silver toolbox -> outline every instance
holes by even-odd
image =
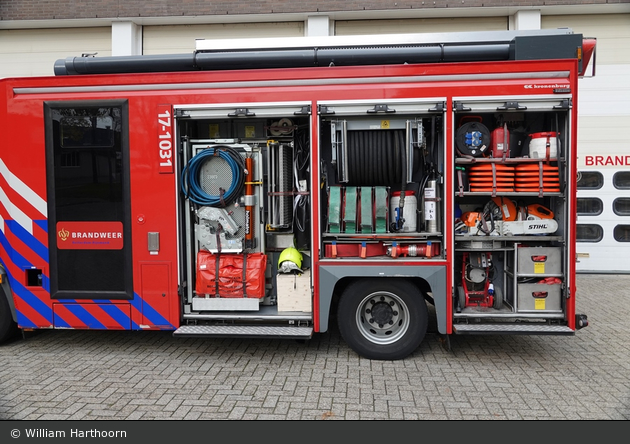
[[[561,284],[518,284],[517,288],[518,294],[518,300],[517,311],[522,312],[537,313],[562,312],[561,288]]]
[[[561,247],[518,247],[518,260],[517,273],[520,275],[559,275],[562,273],[561,254]]]

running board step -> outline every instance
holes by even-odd
[[[535,335],[572,335],[576,332],[567,326],[553,325],[517,324],[510,323],[505,324],[453,324],[453,330],[455,334],[512,334]]]
[[[183,325],[173,332],[173,336],[184,337],[215,337],[232,338],[236,337],[247,338],[256,338],[267,337],[293,339],[311,339],[313,332],[313,327],[285,326],[253,326],[231,325]]]

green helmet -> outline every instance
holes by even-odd
[[[280,268],[282,263],[286,261],[290,261],[297,265],[298,268],[301,268],[303,257],[301,253],[297,249],[293,247],[285,248],[281,253],[279,257],[278,264],[278,268]]]

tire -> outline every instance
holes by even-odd
[[[500,287],[495,287],[494,291],[493,300],[493,308],[497,309],[498,310],[502,308],[503,304],[503,298],[502,291]]]
[[[419,289],[408,281],[384,278],[355,281],[348,286],[341,296],[337,313],[338,326],[343,339],[356,353],[365,358],[377,360],[394,360],[403,359],[417,349],[426,334],[428,323],[428,312],[425,300]]]
[[[466,298],[465,291],[463,286],[458,286],[457,289],[458,298],[459,306],[460,310],[463,310],[466,306]]]
[[[4,292],[0,290],[0,343],[2,343],[13,337],[17,334],[18,330],[17,325],[14,321],[12,317],[9,304]]]

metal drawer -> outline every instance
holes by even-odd
[[[561,247],[520,247],[517,249],[518,259],[517,273],[520,275],[559,275],[562,273],[561,252]]]
[[[555,312],[562,312],[561,288],[561,284],[518,284],[517,288],[518,294],[518,312],[540,313]]]

